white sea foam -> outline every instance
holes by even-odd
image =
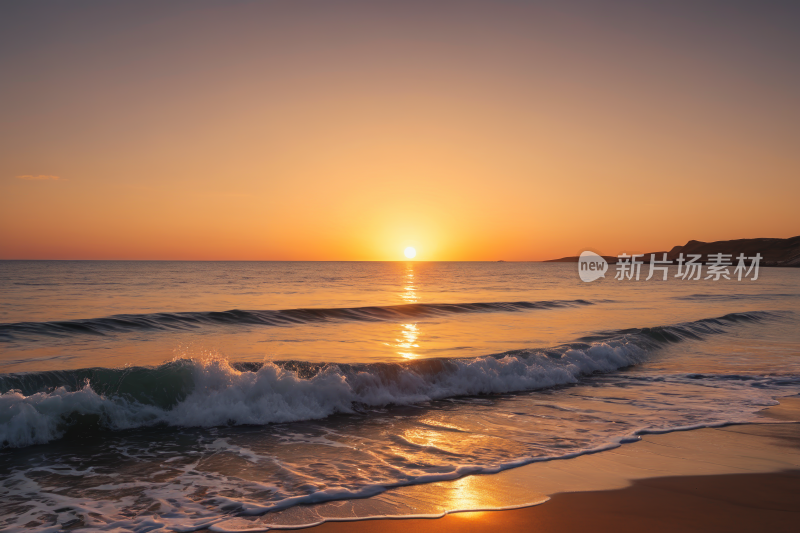
[[[446,473],[410,476],[392,483],[373,483],[354,489],[332,487],[306,494],[265,501],[257,496],[266,493],[279,493],[279,487],[231,477],[217,473],[196,471],[197,463],[190,463],[183,466],[179,475],[162,482],[144,479],[128,482],[92,486],[94,493],[126,491],[140,488],[143,496],[160,503],[159,512],[133,516],[125,510],[135,505],[136,497],[125,496],[85,498],[73,497],[63,491],[55,492],[41,485],[21,469],[13,473],[1,495],[18,498],[25,494],[38,494],[37,498],[27,501],[28,508],[6,524],[5,531],[21,531],[30,529],[24,524],[38,521],[42,516],[56,516],[56,525],[32,528],[40,532],[61,531],[63,526],[77,519],[86,527],[107,531],[144,531],[161,530],[189,532],[207,528],[219,532],[280,530],[310,527],[329,521],[348,521],[372,518],[431,518],[464,511],[513,509],[538,504],[541,500],[522,505],[479,508],[465,507],[446,508],[437,514],[412,514],[398,515],[370,514],[342,519],[329,516],[312,522],[286,523],[272,521],[267,525],[248,523],[254,527],[241,529],[241,522],[232,527],[230,512],[235,509],[237,516],[252,517],[286,510],[299,505],[314,505],[333,501],[369,498],[391,489],[418,484],[453,480],[476,474],[491,474],[537,462],[572,459],[583,455],[605,451],[639,440],[639,435],[721,426],[724,422],[675,427],[671,430],[640,430],[628,435],[611,438],[605,444],[556,456],[526,457],[500,464],[463,466]],[[218,439],[209,449],[229,451],[252,461],[251,452]],[[204,487],[214,496],[199,500],[192,495]],[[67,475],[80,475],[68,471]]]
[[[637,440],[641,434],[684,430],[750,420],[757,405],[772,404],[769,389],[750,389],[749,381],[733,382],[737,396],[743,391],[750,399],[745,403],[722,404],[712,410],[707,422],[685,423],[679,416],[669,417],[670,410],[617,434],[593,434],[587,445],[539,456],[521,455],[497,462],[475,450],[472,465],[450,457],[440,465],[448,468],[420,470],[410,460],[405,467],[394,466],[391,480],[330,478],[316,482],[297,468],[289,473],[292,479],[306,478],[304,490],[291,489],[275,476],[246,479],[201,464],[219,453],[226,460],[247,461],[248,469],[271,463],[288,472],[292,467],[258,449],[231,442],[227,437],[216,437],[218,429],[209,430],[210,439],[186,455],[159,457],[159,453],[132,451],[131,462],[159,465],[152,470],[119,478],[80,467],[39,467],[15,469],[0,486],[0,496],[9,502],[23,502],[29,507],[4,525],[10,531],[23,530],[25,524],[56,515],[56,525],[35,528],[42,531],[56,530],[77,520],[85,526],[106,530],[144,531],[157,529],[183,531],[210,528],[218,532],[237,529],[228,523],[232,514],[241,517],[290,512],[299,504],[312,505],[332,501],[371,497],[397,487],[455,479],[472,474],[489,474],[535,462],[569,458],[610,449]],[[238,372],[222,360],[197,365],[198,379],[209,378],[172,411],[149,407],[147,424],[156,413],[165,423],[171,415],[180,420],[181,409],[204,409],[207,396],[217,394],[234,406],[240,403],[244,418],[254,416],[254,410],[246,405],[281,405],[286,413],[307,413],[309,405],[319,405],[319,398],[299,411],[292,396],[295,381],[314,383],[316,379],[348,384],[346,398],[362,399],[377,386],[371,381],[358,392],[351,386],[353,376],[331,370],[306,380],[278,367],[267,366],[256,372]],[[505,372],[516,375],[526,368],[557,380],[576,376],[565,369],[583,372],[606,368],[593,362],[598,353],[618,353],[622,346],[608,352],[605,347],[580,353],[576,349],[555,360],[544,356],[521,363],[518,356],[491,360],[460,361],[449,374],[440,371],[413,381],[401,380],[409,389],[396,388],[392,393],[417,398],[422,383],[428,383],[428,390],[443,394],[452,392],[455,386],[497,386]],[[97,414],[111,413],[107,420],[131,425],[137,408],[135,404],[113,403],[85,389],[74,394]],[[58,487],[76,476],[96,478],[88,494],[74,497]],[[290,446],[305,441],[317,445],[340,446],[336,441],[299,435],[290,429],[284,434]],[[68,478],[48,487],[35,472],[44,472]],[[593,408],[561,423],[565,428],[598,411]],[[129,512],[143,501],[158,511],[141,514]],[[664,376],[651,380],[647,374],[635,380],[658,387]],[[306,515],[289,515],[287,525],[298,526],[292,520]],[[604,355],[602,364],[618,364],[628,358],[614,362]],[[479,383],[475,377],[488,374],[494,378]],[[324,394],[342,394],[341,384]],[[676,376],[679,381],[694,382],[694,377]],[[703,379],[713,384],[714,375]],[[681,403],[680,399],[670,396],[670,401]],[[261,396],[272,399],[260,404]],[[545,371],[553,366],[559,373]],[[127,457],[128,450],[117,450]]]
[[[581,375],[611,371],[637,363],[644,357],[645,351],[634,344],[623,342],[597,343],[586,349],[567,349],[558,357],[525,352],[499,357],[488,356],[471,359],[452,359],[438,361],[433,370],[410,366],[391,365],[387,366],[372,365],[356,368],[329,365],[310,378],[300,378],[296,372],[269,362],[256,371],[237,371],[227,360],[191,361],[195,389],[172,408],[164,408],[115,396],[99,395],[89,382],[74,392],[61,386],[50,392],[41,392],[26,396],[16,390],[0,395],[0,442],[12,448],[48,442],[63,436],[72,416],[89,415],[97,417],[102,426],[113,429],[123,429],[161,424],[186,427],[207,427],[231,424],[240,425],[257,425],[324,418],[335,413],[350,413],[359,406],[379,407],[394,404],[409,404],[457,396],[532,390],[576,382]]]

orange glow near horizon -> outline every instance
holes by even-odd
[[[0,259],[323,260],[397,260],[410,242],[420,253],[418,260],[547,260],[591,250],[610,255],[664,250],[692,239],[707,241],[800,235],[795,203],[800,194],[800,160],[797,156],[800,80],[786,65],[795,65],[797,32],[779,15],[766,26],[744,12],[723,17],[694,17],[691,6],[641,6],[621,18],[588,4],[584,11],[527,3],[469,3],[455,13],[443,4],[344,2],[300,5],[290,2],[213,4],[197,1],[164,12],[151,5],[116,4],[88,18],[76,6],[63,17],[48,18],[31,6],[0,17],[0,65],[6,109],[0,131]]]

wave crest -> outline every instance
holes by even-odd
[[[362,408],[416,403],[462,396],[534,390],[577,382],[581,377],[597,372],[609,372],[642,362],[652,350],[669,343],[720,333],[736,323],[759,321],[781,316],[775,313],[757,312],[735,314],[671,326],[603,332],[581,342],[546,350],[527,349],[474,358],[431,359],[404,363],[342,364],[318,364],[293,361],[262,363],[233,363],[220,359],[203,361],[178,360],[153,368],[93,369],[0,376],[0,426],[0,443],[5,447],[20,447],[60,439],[73,424],[90,424],[108,430],[157,425],[206,427],[230,424],[265,424],[324,418],[335,413],[351,413]]]
[[[42,322],[27,322],[0,324],[0,341],[6,342],[40,336],[67,337],[78,335],[93,335],[98,336],[135,331],[183,330],[209,326],[228,325],[287,326],[332,321],[356,321],[365,322],[392,321],[470,313],[495,312],[515,312],[592,305],[591,301],[579,300],[556,300],[532,302],[523,301],[513,302],[488,302],[453,304],[413,304],[348,308],[269,310],[232,310],[220,312],[197,312],[134,314],[124,314],[101,318]]]

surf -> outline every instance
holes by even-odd
[[[156,367],[97,368],[0,375],[0,441],[3,447],[14,448],[46,443],[63,437],[73,424],[89,424],[109,431],[151,426],[206,427],[230,425],[261,425],[320,419],[336,414],[349,414],[368,408],[414,404],[463,396],[502,394],[543,389],[574,383],[593,374],[612,372],[641,363],[663,346],[727,333],[738,325],[786,318],[786,313],[753,311],[664,326],[603,331],[560,346],[543,349],[526,348],[473,358],[438,358],[399,363],[315,363],[291,361],[235,363],[219,357],[200,360],[178,359]]]

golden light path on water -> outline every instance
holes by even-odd
[[[420,332],[416,323],[400,323],[399,338],[395,339],[395,344],[386,343],[387,345],[398,349],[397,353],[405,359],[414,359],[419,356],[413,351],[419,347],[418,340]],[[406,269],[403,279],[404,287],[400,295],[404,303],[410,304],[417,303],[418,299],[415,281],[414,266],[412,262],[407,262]]]

